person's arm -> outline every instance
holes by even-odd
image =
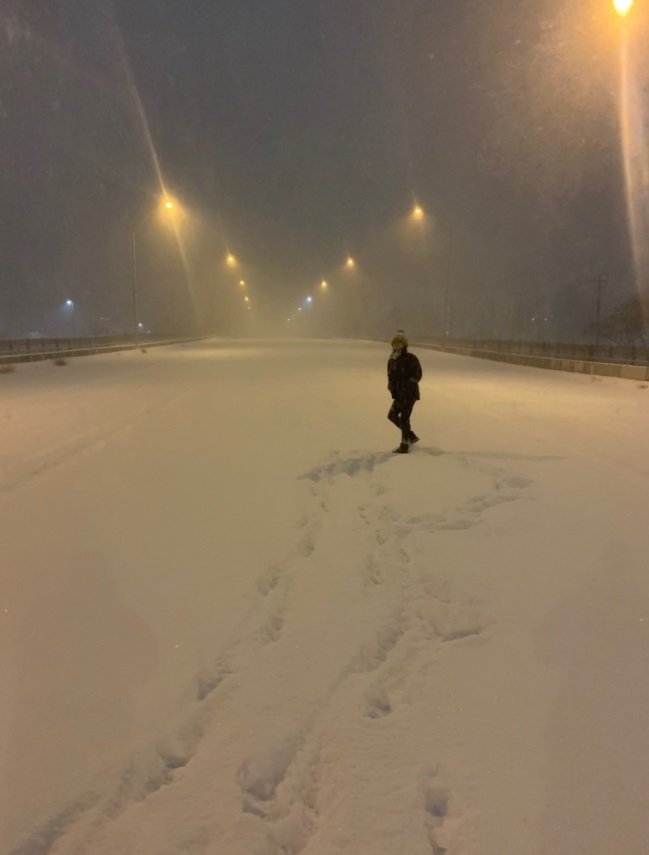
[[[422,377],[422,370],[420,362],[417,357],[413,353],[413,358],[412,362],[410,379],[415,383],[419,383]]]

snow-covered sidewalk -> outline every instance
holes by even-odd
[[[1,702],[0,852],[15,855],[294,855],[611,855],[646,855],[649,836],[649,685],[645,673],[649,651],[648,390],[633,382],[538,371],[418,350],[425,374],[412,424],[422,440],[408,457],[390,454],[399,437],[387,421],[386,348],[364,342],[214,342],[74,360],[68,366],[30,365],[0,379]]]

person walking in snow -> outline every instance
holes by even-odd
[[[391,341],[392,351],[387,364],[388,389],[393,399],[387,418],[401,430],[401,442],[398,448],[394,449],[394,453],[408,453],[410,445],[419,441],[419,437],[411,430],[410,417],[416,401],[420,399],[419,382],[422,377],[421,365],[417,357],[408,351],[408,340],[403,330],[397,330]]]

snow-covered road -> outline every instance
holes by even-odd
[[[399,437],[386,419],[385,347],[372,343],[217,341],[73,360],[65,367],[27,364],[0,378],[0,760],[0,853],[15,855],[599,855],[646,855],[649,843],[649,524],[648,390],[633,382],[546,372],[418,350],[425,374],[412,424],[422,440],[407,458],[390,454]]]

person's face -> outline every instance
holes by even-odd
[[[391,344],[393,351],[402,350],[404,346],[404,342],[398,339],[396,339],[391,342]]]

